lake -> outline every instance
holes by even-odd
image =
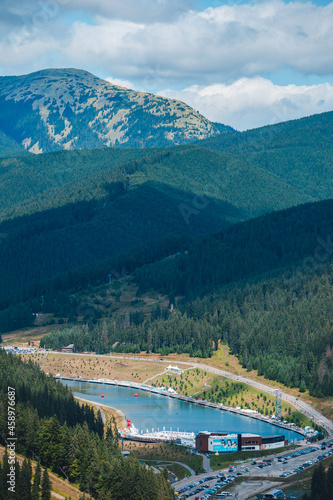
[[[283,429],[277,426],[248,417],[232,413],[185,402],[180,400],[131,388],[86,382],[66,381],[62,382],[69,387],[75,395],[94,402],[104,404],[120,409],[140,431],[144,432],[159,429],[185,431],[189,432],[210,431],[225,431],[233,433],[250,433],[262,435],[268,435],[283,434],[288,441],[302,439],[302,436],[295,432]],[[105,398],[100,398],[103,393]],[[138,398],[134,397],[137,392]]]

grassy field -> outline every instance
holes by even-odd
[[[215,375],[200,369],[196,368],[184,371],[184,373],[179,375],[168,373],[155,378],[152,382],[152,385],[159,386],[170,387],[177,391],[178,393],[195,397],[201,397],[210,401],[222,403],[226,405],[256,410],[265,415],[271,415],[276,413],[276,402],[274,397],[248,385],[231,381],[226,378]],[[282,407],[284,417],[292,417],[295,410],[293,406],[283,402]]]
[[[123,443],[124,451],[129,451],[137,458],[148,463],[155,461],[163,463],[168,462],[180,462],[186,464],[196,472],[204,472],[202,466],[203,460],[201,456],[188,452],[184,447],[173,444],[165,443],[146,443],[132,442],[124,440]]]
[[[248,462],[253,460],[260,460],[267,456],[271,456],[274,454],[274,450],[257,450],[259,451],[244,452],[224,453],[217,455],[210,455],[210,464],[213,470],[218,470],[226,467],[230,465],[238,465],[242,462]],[[297,446],[288,446],[276,450],[277,453],[282,453],[283,451],[292,450],[297,448]]]
[[[177,463],[170,465],[168,462],[166,466],[166,467],[171,474],[173,475],[175,480],[180,480],[190,476],[190,474],[188,470],[186,468],[179,464],[175,464]]]
[[[47,358],[41,361],[44,355],[39,353],[31,354],[22,354],[22,359],[31,359],[36,362],[40,362],[40,367],[46,372],[55,375],[59,373],[63,376],[75,377],[79,376],[91,379],[105,378],[143,383],[149,378],[164,371],[166,365],[156,362],[143,361],[123,359],[116,360],[105,356],[83,355],[59,353],[52,352],[48,354]]]

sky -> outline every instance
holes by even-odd
[[[72,67],[86,70],[115,84],[184,101],[212,121],[223,123],[239,130],[245,130],[327,111],[333,111],[333,4],[325,1],[236,0],[67,0],[0,0],[1,13],[0,26],[0,76],[19,75],[53,67],[61,68]]]

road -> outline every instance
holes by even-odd
[[[238,492],[238,499],[243,500],[251,498],[258,493],[266,492],[274,487],[278,487],[284,484],[283,479],[279,480],[280,474],[288,472],[288,476],[292,476],[297,477],[297,473],[293,472],[293,470],[308,461],[318,457],[328,451],[328,447],[324,452],[319,446],[306,445],[301,449],[305,450],[309,450],[313,448],[315,450],[303,455],[290,458],[293,452],[286,452],[270,456],[276,460],[272,464],[262,468],[258,466],[259,459],[257,464],[244,463],[237,466],[237,470],[239,474],[237,484],[231,482],[227,488],[234,496]],[[186,478],[172,485],[177,492],[184,487],[194,483],[192,478]],[[195,482],[217,474],[222,471],[226,477],[229,475],[228,468],[213,473],[206,473],[195,476]],[[212,488],[216,483],[218,479],[213,479],[208,482],[203,483],[208,488]],[[276,461],[280,456],[280,460],[286,457],[285,463]],[[196,495],[200,498],[204,495],[204,490]],[[299,474],[299,479],[302,479],[302,470]],[[304,471],[312,468],[316,465],[312,465]],[[300,450],[294,450],[295,452]]]
[[[268,386],[240,375],[239,375],[204,364],[190,361],[189,362],[177,361],[173,361],[179,365],[188,366],[201,369],[229,379],[249,385],[276,397],[277,387]],[[285,393],[281,392],[282,400],[292,404],[296,409],[322,427],[326,430],[329,435],[333,435],[333,422],[328,419],[308,404],[300,399]],[[144,361],[166,363],[170,364],[170,360],[145,358],[138,357],[107,355],[100,355],[98,356],[114,359],[120,359]],[[72,353],[63,353],[71,356],[75,355],[80,356],[86,356],[90,354]]]
[[[166,461],[162,463],[159,463],[158,466],[159,468],[165,466],[176,464],[180,465],[186,469],[187,469],[191,476],[192,477],[196,475],[196,472],[187,465],[183,463],[179,462],[171,461]]]
[[[210,463],[210,458],[208,457],[204,454],[198,454],[203,457],[203,468],[206,472],[211,473],[213,469],[211,468]]]
[[[239,375],[207,365],[201,363],[176,361],[177,364],[186,365],[186,366],[191,365],[192,367],[201,369],[235,381],[249,385],[269,394],[276,396],[278,388],[265,385],[261,383]],[[333,422],[328,419],[308,404],[300,399],[280,391],[282,400],[292,404],[296,409],[322,427],[326,430],[329,435],[333,435]],[[106,356],[117,359],[130,359],[159,362],[164,363],[170,363],[170,360],[159,360],[146,358],[119,356]]]

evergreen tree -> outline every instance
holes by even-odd
[[[332,462],[326,474],[327,480],[327,490],[331,496],[332,500],[333,498],[333,464]]]
[[[41,479],[41,468],[40,461],[38,461],[35,469],[34,480],[32,488],[32,496],[31,494],[32,500],[39,500],[40,487]]]
[[[95,425],[96,431],[100,438],[102,439],[104,435],[104,425],[100,409],[97,414],[96,423]]]
[[[31,500],[31,483],[32,473],[31,464],[30,460],[24,459],[21,469],[19,477],[18,485],[17,492],[18,490],[20,500]]]
[[[47,469],[45,466],[43,473],[43,475],[41,487],[41,500],[51,500],[51,485]]]
[[[327,489],[327,480],[324,467],[321,462],[318,467],[315,467],[312,478],[311,482],[311,486],[312,498],[315,500],[328,500]]]
[[[6,500],[7,496],[6,493],[4,477],[4,471],[1,460],[0,462],[0,496],[1,500]]]
[[[0,474],[0,491],[3,496],[3,500],[6,500],[8,497],[8,485],[7,483],[8,475],[10,471],[10,467],[8,461],[8,456],[7,449],[6,447],[3,459],[2,474]]]

